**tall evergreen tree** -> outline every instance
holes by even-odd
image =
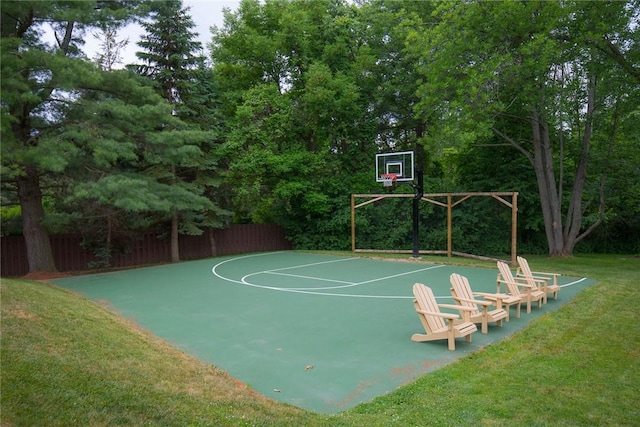
[[[43,199],[48,193],[47,183],[55,176],[61,176],[70,165],[75,146],[68,141],[60,141],[58,137],[67,120],[67,113],[84,90],[108,90],[99,72],[82,54],[82,38],[88,28],[105,25],[115,25],[133,17],[140,1],[86,1],[78,2],[56,1],[3,1],[1,11],[1,44],[2,80],[1,84],[2,134],[2,182],[5,189],[16,193],[20,203],[30,272],[56,270],[46,227]],[[42,35],[51,27],[55,40],[50,41]]]
[[[100,68],[106,71],[110,71],[114,69],[116,65],[121,64],[122,60],[121,51],[126,47],[129,42],[128,37],[122,40],[118,40],[118,28],[103,26],[98,32],[94,32],[93,36],[101,40],[100,49],[94,56],[93,60]]]
[[[214,129],[205,129],[200,132],[200,137],[194,139],[195,132],[206,123],[193,114],[196,110],[207,114],[212,111],[206,108],[208,103],[202,99],[202,87],[211,87],[199,79],[209,77],[204,70],[204,60],[201,43],[196,40],[197,34],[192,31],[195,26],[187,8],[182,7],[182,0],[152,1],[149,20],[142,23],[145,33],[138,44],[142,50],[135,54],[143,63],[136,66],[138,73],[153,80],[158,91],[172,107],[172,114],[193,123],[189,130],[172,133],[173,138],[182,138],[186,145],[199,150],[199,155],[188,159],[171,156],[163,156],[153,169],[168,183],[186,188],[198,195],[202,195],[216,185],[215,173],[216,165],[213,141],[215,137]],[[180,232],[192,234],[201,232],[201,225],[219,226],[224,219],[225,212],[210,202],[205,205],[188,206],[183,204],[178,200],[173,207],[171,218],[171,253],[172,261],[176,262],[180,260],[178,240]]]
[[[202,44],[196,40],[198,34],[193,32],[195,25],[191,17],[188,13],[189,9],[183,7],[181,0],[152,1],[149,20],[140,23],[145,31],[137,45],[142,49],[135,54],[143,63],[137,66],[138,73],[155,81],[164,98],[171,104],[180,104],[186,102],[195,85],[194,74],[202,57]]]

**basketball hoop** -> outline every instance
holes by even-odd
[[[381,174],[381,178],[383,183],[383,187],[392,187],[394,183],[397,179],[397,174],[389,173],[384,173],[386,174]]]

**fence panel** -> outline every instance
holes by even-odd
[[[28,262],[26,246],[23,236],[9,236],[0,238],[0,276],[18,276],[26,274],[28,271]]]
[[[180,256],[182,260],[187,260],[198,259],[215,256],[209,243],[209,239],[211,231],[207,230],[202,234],[198,236],[190,236],[188,235],[180,236],[179,242]]]
[[[276,224],[236,224],[220,230],[208,230],[199,236],[180,235],[179,242],[181,260],[187,260],[242,253],[292,249],[286,238],[284,230]],[[169,262],[171,258],[170,242],[166,235],[161,236],[155,233],[146,233],[133,236],[126,249],[114,255],[111,261],[112,267],[127,267],[165,262]],[[99,261],[90,250],[82,247],[83,238],[79,235],[54,235],[50,237],[57,271],[80,271],[89,269],[92,262]],[[28,265],[25,242],[23,236],[9,236],[0,238],[0,274],[4,277],[18,277],[28,273]]]
[[[170,240],[154,233],[146,233],[133,236],[132,241],[122,250],[113,256],[112,265],[115,267],[130,267],[140,265],[150,264],[170,261]]]

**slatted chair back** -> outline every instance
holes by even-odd
[[[561,274],[555,273],[546,273],[538,272],[536,277],[529,267],[528,261],[524,258],[518,255],[517,259],[520,270],[518,277],[524,278],[529,285],[533,287],[538,287],[538,282],[541,286],[541,290],[545,293],[544,302],[547,302],[546,294],[550,293],[554,295],[554,299],[557,299],[560,288],[557,283],[558,277]]]
[[[450,282],[452,286],[452,297],[457,305],[465,306],[470,308],[474,308],[475,310],[470,312],[470,316],[472,317],[481,315],[481,311],[478,309],[478,305],[472,302],[464,300],[475,300],[474,296],[467,278],[457,273],[453,273],[450,277]]]
[[[430,288],[420,283],[413,284],[413,291],[416,302],[416,308],[422,311],[436,313],[440,313],[440,309],[437,304],[434,294]],[[440,330],[448,327],[445,321],[442,317],[433,315],[423,314],[427,332],[432,332]]]
[[[522,276],[529,285],[535,288],[537,288],[537,284],[534,279],[533,274],[528,264],[528,262],[525,258],[518,256],[517,258],[518,264],[522,271]]]
[[[508,294],[515,296],[520,296],[522,293],[516,283],[516,281],[507,263],[498,260],[497,264],[500,274],[507,288]]]

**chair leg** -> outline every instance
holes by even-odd
[[[488,331],[488,325],[487,327],[488,319],[488,307],[486,306],[482,306],[482,316],[481,318],[482,322],[481,333],[486,334]]]
[[[448,348],[451,352],[455,350],[455,339],[454,324],[454,320],[452,319],[447,319],[448,332],[447,337],[448,335]]]

